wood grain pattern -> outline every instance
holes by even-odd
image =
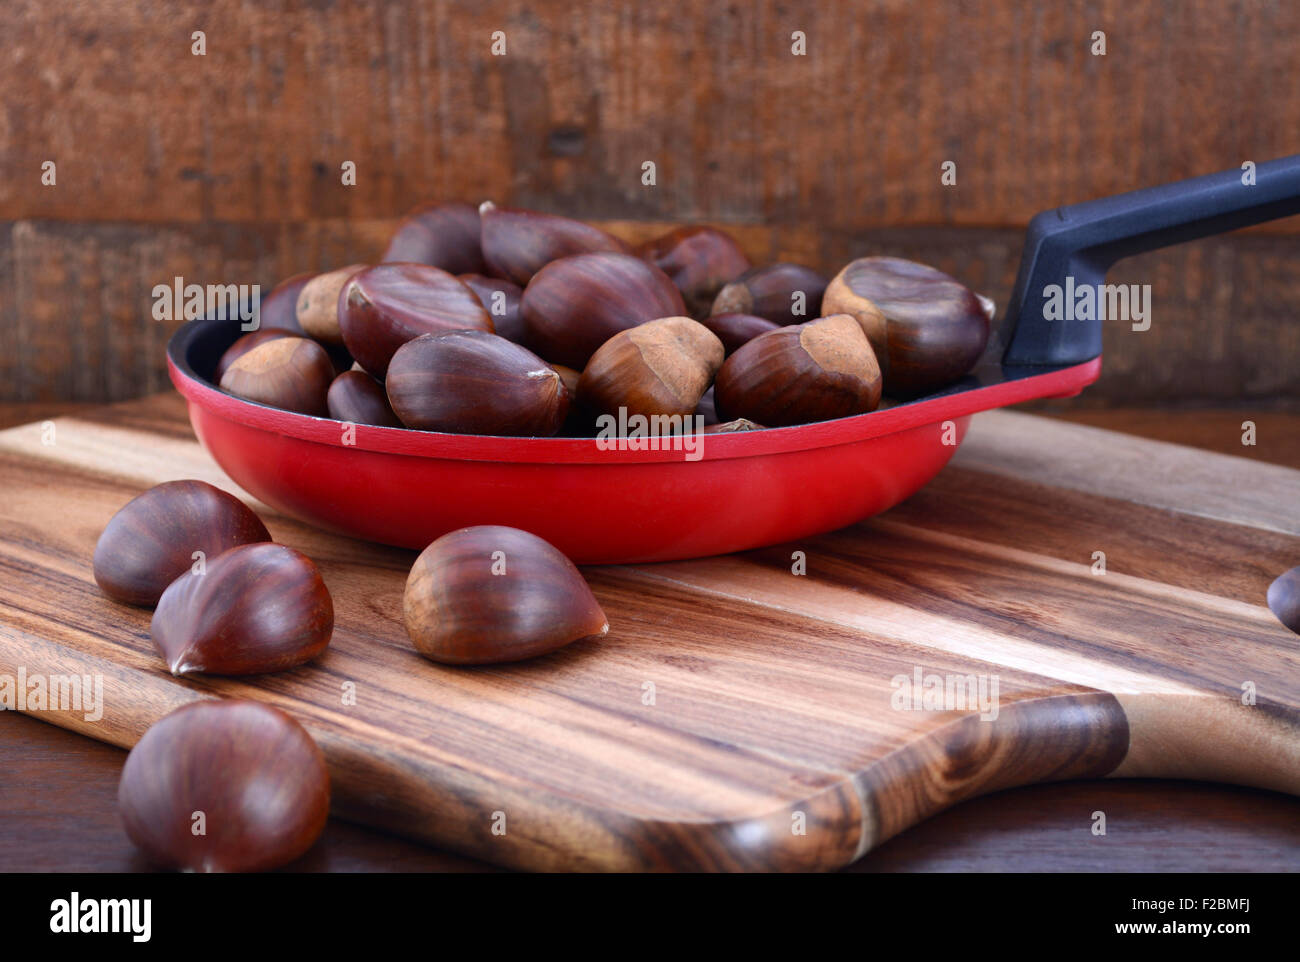
[[[119,0],[13,0],[0,8],[0,28],[12,51],[0,68],[9,107],[0,123],[8,175],[0,183],[0,219],[49,218],[127,222],[298,222],[323,217],[395,216],[428,198],[481,197],[555,208],[579,217],[803,223],[855,231],[889,225],[1007,226],[1060,203],[1292,153],[1300,99],[1290,94],[1300,14],[1291,4],[1073,0],[1031,7],[1009,0],[972,4],[725,3],[608,5],[597,0],[481,0],[475,3],[369,0],[353,3]],[[941,188],[939,164],[948,158],[958,163],[958,186]],[[57,187],[40,186],[41,163],[51,158],[60,166]],[[640,183],[645,159],[659,163],[655,190]],[[342,161],[357,163],[356,187],[341,185]],[[193,30],[207,32],[206,56],[191,55]],[[1107,32],[1106,56],[1090,53],[1096,29]],[[792,32],[806,35],[806,56],[792,54]],[[493,31],[505,32],[505,56],[492,55]]]
[[[1218,777],[1300,793],[1300,660],[1294,638],[1261,608],[1268,567],[1300,548],[1290,534],[1058,487],[1033,477],[1003,494],[1004,478],[967,467],[950,469],[914,499],[880,519],[799,545],[676,565],[589,570],[590,581],[612,624],[611,635],[520,665],[467,671],[437,667],[413,654],[400,626],[400,593],[413,553],[346,541],[267,514],[272,535],[316,558],[335,597],[338,632],[318,664],[262,679],[176,681],[163,670],[147,638],[147,613],[106,602],[89,579],[89,550],[104,522],[129,495],[164,477],[219,475],[196,444],[103,418],[61,420],[52,447],[28,427],[0,433],[0,485],[10,494],[0,506],[0,672],[99,671],[105,676],[106,712],[96,724],[68,711],[39,716],[119,745],[129,745],[152,719],[195,697],[238,694],[268,699],[304,721],[330,758],[339,813],[507,865],[543,868],[825,868],[843,864],[911,824],[966,797],[1025,782],[1118,773]],[[989,724],[963,711],[893,711],[891,679],[919,668],[928,673],[998,676],[999,716]],[[1098,526],[1111,508],[1124,532],[1111,548],[1113,572],[1098,578],[1087,573]],[[972,455],[989,456],[1025,426],[1000,415],[970,441]],[[1145,529],[1189,547],[1184,556],[1149,548],[1140,568],[1125,568]],[[1041,458],[1046,470],[1079,429],[1059,424]],[[175,417],[175,402],[135,406],[137,425]],[[999,497],[1032,505],[1023,528],[1001,510]],[[1239,705],[1243,677],[1259,688],[1256,708]],[[790,575],[790,551],[807,551],[808,575]],[[345,680],[358,682],[358,706],[340,705]],[[507,835],[492,835],[492,812],[506,812]],[[1219,544],[1219,559],[1194,558],[1205,543]],[[807,821],[806,836],[789,831],[796,812]],[[641,702],[646,681],[655,685],[655,705]]]

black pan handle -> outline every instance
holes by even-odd
[[[1073,278],[1074,287],[1103,285],[1108,268],[1124,257],[1300,213],[1300,154],[1257,164],[1253,184],[1247,184],[1246,169],[1236,169],[1059,208],[1036,215],[1029,225],[1016,283],[1001,326],[1004,366],[1078,364],[1099,356],[1102,350],[1101,321],[1049,320],[1043,316],[1048,285],[1065,287],[1067,277]]]

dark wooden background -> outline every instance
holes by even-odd
[[[830,272],[860,252],[891,252],[931,261],[1005,302],[1014,275],[1024,223],[1040,209],[1300,151],[1300,4],[1273,0],[1058,0],[1050,3],[766,2],[607,3],[570,0],[439,2],[8,0],[0,6],[0,401],[123,399],[166,388],[161,350],[174,324],[152,321],[150,289],[180,274],[190,283],[270,283],[293,272],[376,258],[397,215],[425,199],[491,199],[607,222],[633,238],[683,220],[732,225],[755,258],[793,257]],[[1080,404],[1241,402],[1255,408],[1300,405],[1300,218],[1132,260],[1115,269],[1113,281],[1154,285],[1153,327],[1140,335],[1114,324],[1107,332],[1105,375]],[[940,185],[940,164],[957,163],[957,187]],[[642,162],[657,163],[657,186],[641,185]],[[1106,31],[1106,56],[1090,55],[1093,31]],[[191,55],[192,31],[205,31],[207,56]],[[356,163],[357,186],[341,185],[340,164]],[[806,34],[807,56],[791,55],[791,32]],[[57,185],[41,186],[44,161],[57,163]],[[494,30],[505,31],[506,56],[491,55]]]

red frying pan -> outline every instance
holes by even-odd
[[[985,362],[971,375],[940,393],[871,413],[816,424],[704,437],[699,451],[602,449],[595,439],[483,437],[358,425],[349,437],[337,421],[278,410],[222,393],[210,379],[221,353],[239,336],[238,321],[196,320],[179,329],[168,345],[169,376],[185,398],[197,437],[231,478],[262,502],[300,519],[354,537],[417,549],[454,528],[487,523],[523,528],[544,537],[580,564],[674,560],[744,550],[831,530],[881,512],[915,493],[953,456],[973,413],[1032,399],[1075,395],[1100,374],[1101,328],[1098,320],[1049,320],[1042,315],[1048,285],[1098,286],[1113,263],[1125,256],[1300,212],[1300,155],[1258,165],[1253,183],[1238,169],[1046,212],[1030,223],[1016,285]]]

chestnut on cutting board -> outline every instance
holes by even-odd
[[[159,600],[150,627],[152,639],[174,676],[195,673],[242,675],[275,672],[300,665],[320,655],[329,643],[334,625],[333,601],[315,565],[306,556],[287,546],[271,543],[241,545],[206,561],[200,570],[187,570],[168,586]]]
[[[196,480],[179,480],[159,484],[131,500],[113,516],[97,541],[93,561],[94,578],[103,592],[118,601],[143,606],[154,606],[174,579],[191,570],[197,557],[212,558],[241,545],[271,541],[271,536],[257,515],[237,498],[205,482]]]
[[[128,755],[118,788],[118,808],[128,837],[159,866],[194,872],[251,872],[278,868],[305,853],[322,834],[329,814],[330,782],[323,754],[302,726],[281,710],[260,702],[236,699],[202,699],[179,708],[151,725]]]
[[[440,537],[423,551],[411,569],[404,595],[404,617],[409,636],[419,652],[434,661],[454,665],[488,664],[515,661],[543,654],[580,640],[605,636],[609,623],[582,575],[565,555],[538,536],[515,528],[488,525],[461,529]]]

